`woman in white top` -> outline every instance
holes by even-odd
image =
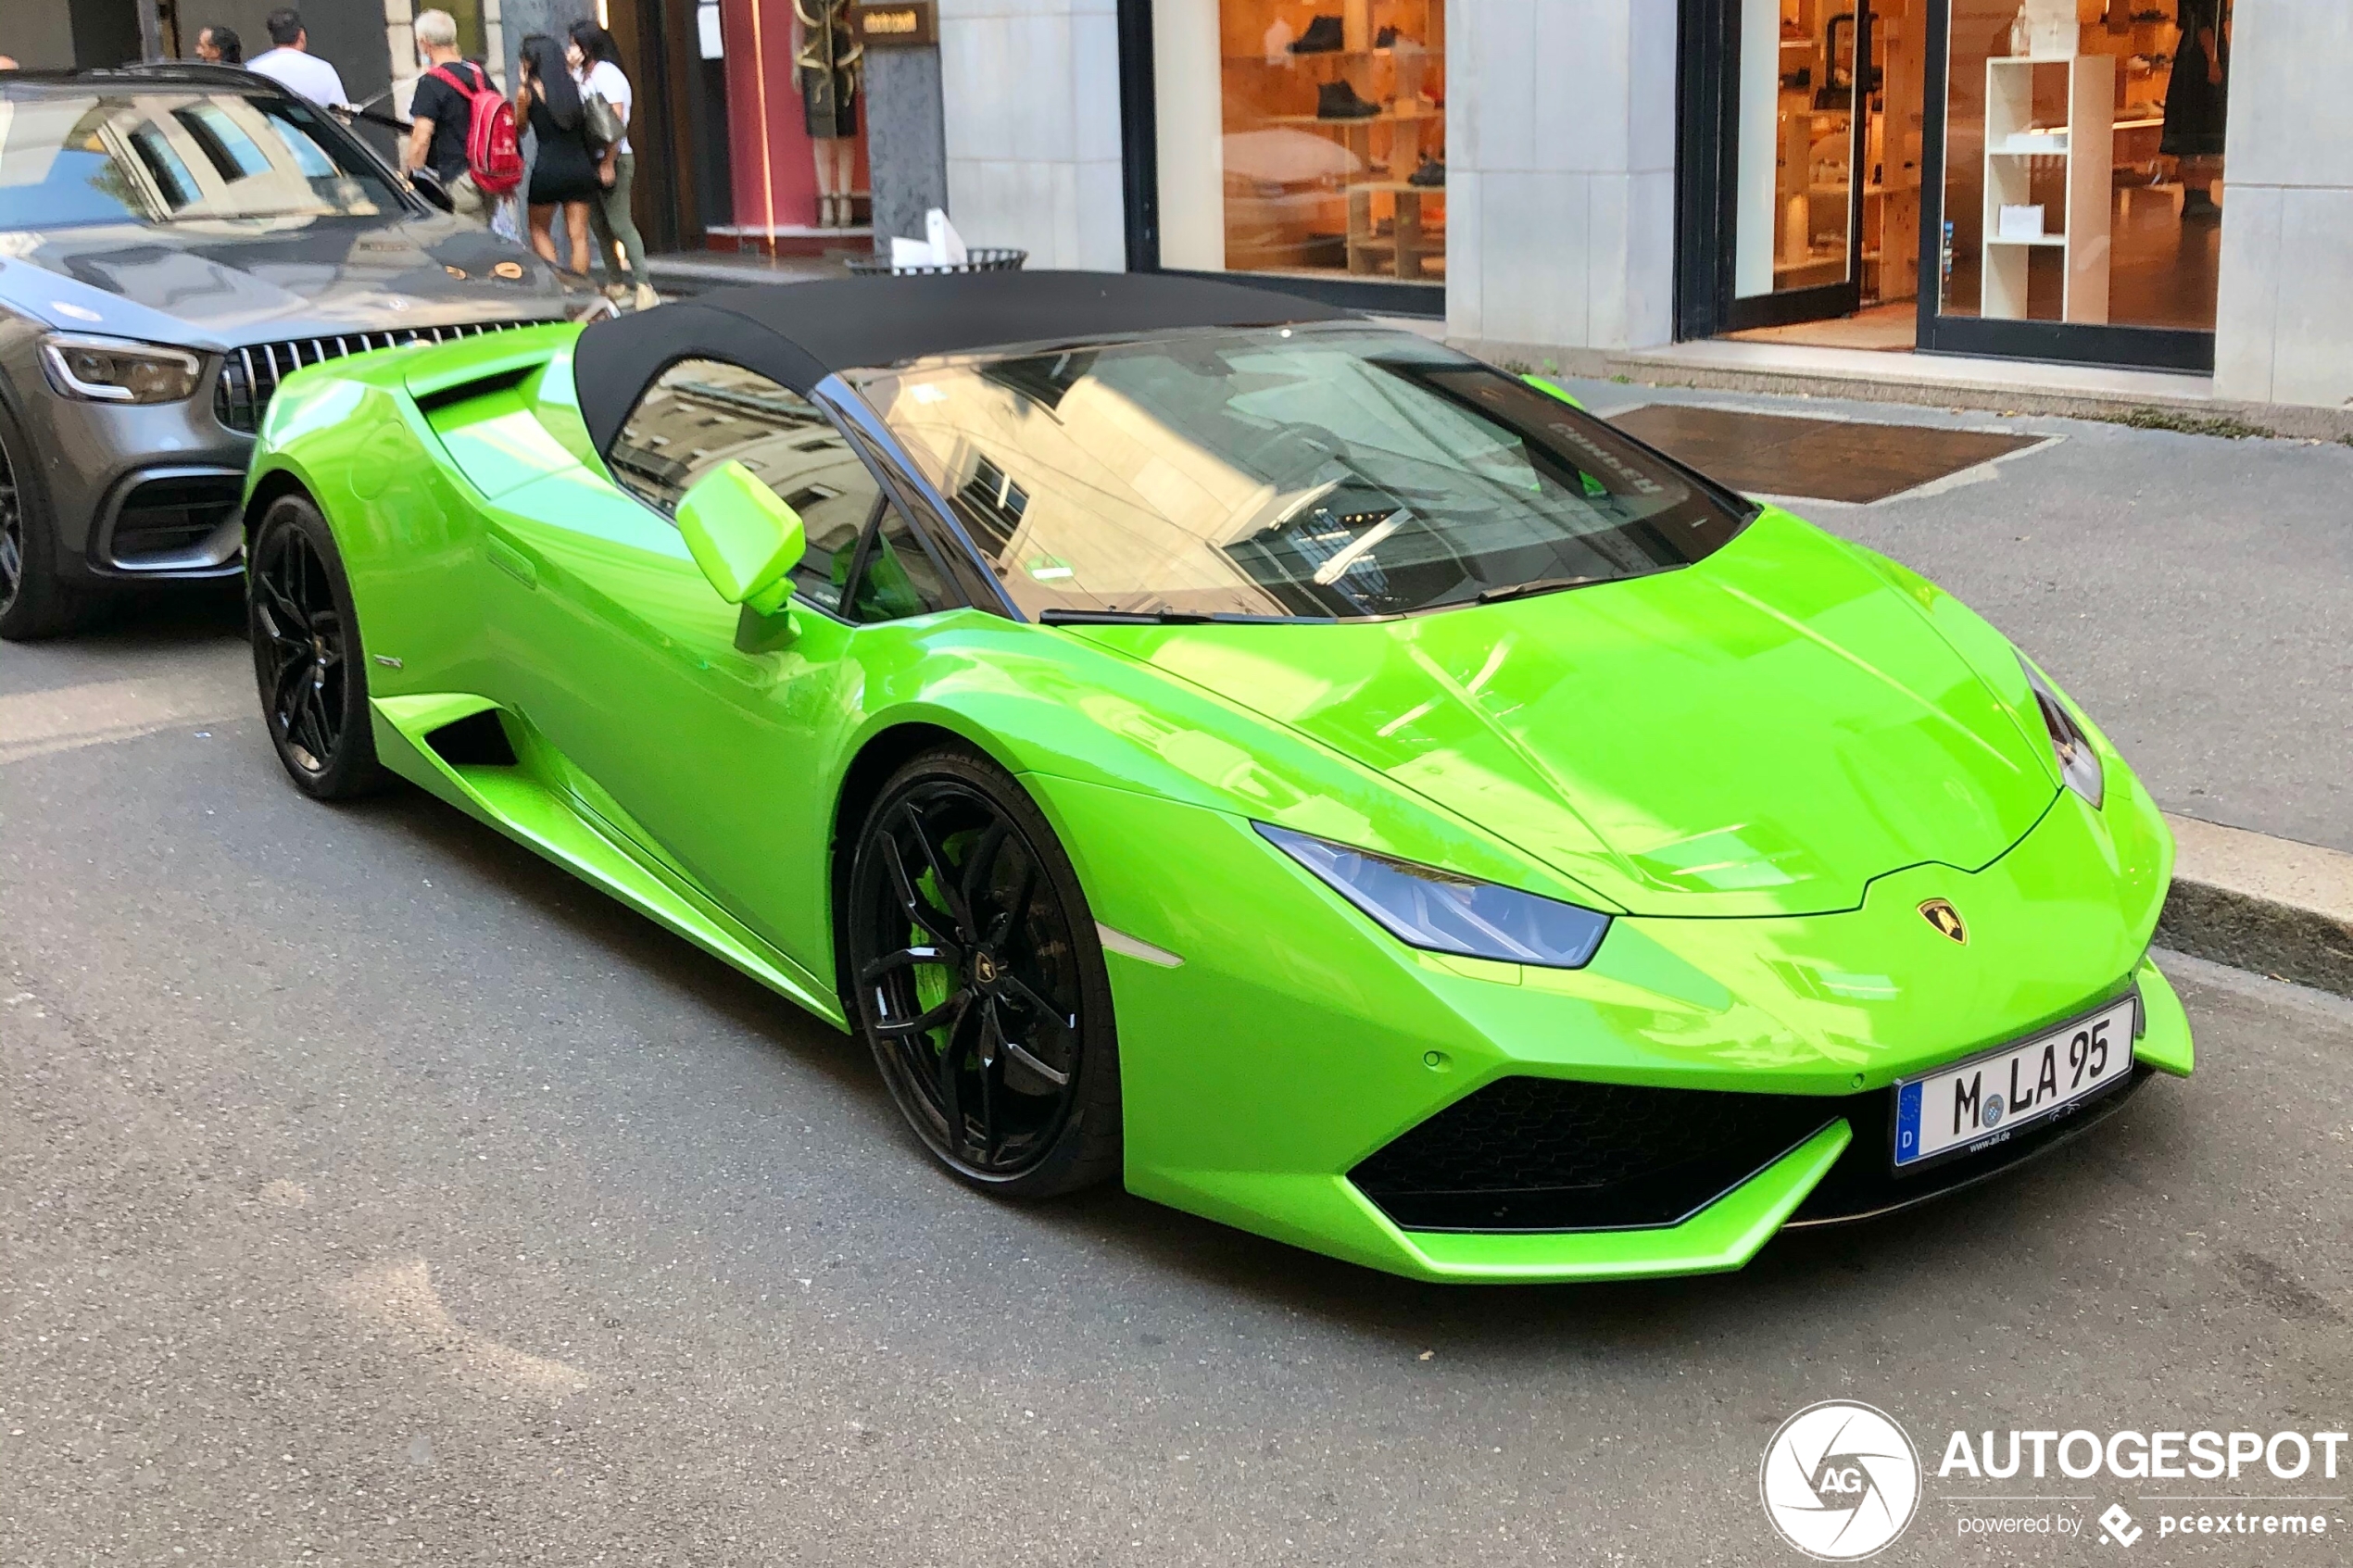
[[[634,93],[618,61],[618,50],[609,31],[586,18],[570,24],[567,56],[584,95],[593,93],[602,97],[624,127],[624,133],[604,148],[598,172],[603,192],[590,206],[591,226],[606,263],[609,291],[621,291],[624,263],[637,309],[661,303],[649,282],[642,240],[630,208],[635,157],[625,129],[631,118]]]

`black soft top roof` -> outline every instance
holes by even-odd
[[[1285,294],[1191,277],[1072,271],[1014,271],[924,276],[850,278],[791,284],[729,287],[654,310],[592,322],[580,335],[573,358],[579,404],[596,447],[605,452],[645,387],[671,364],[691,357],[733,362],[803,394],[834,371],[890,365],[916,358],[1014,345],[1084,339],[1181,328],[1264,325],[1345,319],[1356,313]]]

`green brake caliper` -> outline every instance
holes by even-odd
[[[926,1013],[945,1003],[954,988],[955,974],[951,967],[942,964],[922,964],[912,966],[919,1013]],[[927,867],[916,880],[917,891],[937,909],[946,908],[934,872]],[[936,1053],[944,1053],[949,1044],[950,1026],[944,1023],[927,1032]],[[911,947],[931,946],[934,938],[919,927],[911,927],[909,941]]]

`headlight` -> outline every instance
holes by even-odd
[[[1488,960],[1555,968],[1579,969],[1592,959],[1609,925],[1610,916],[1570,904],[1461,876],[1259,822],[1255,830],[1404,943],[1419,948]]]
[[[2019,660],[2033,693],[2054,748],[2064,784],[2097,810],[2104,799],[2104,769],[2087,736],[2043,676],[2021,654]]]
[[[49,379],[58,394],[85,400],[120,403],[157,404],[185,400],[195,392],[203,365],[195,356],[181,349],[114,339],[51,334],[43,340],[42,356]]]

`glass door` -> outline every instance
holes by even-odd
[[[1881,86],[1874,61],[1872,8],[1857,0],[1739,0],[1732,202],[1732,286],[1727,330],[1775,326],[1853,314],[1862,302],[1865,278],[1865,204],[1873,167],[1872,102]]]

